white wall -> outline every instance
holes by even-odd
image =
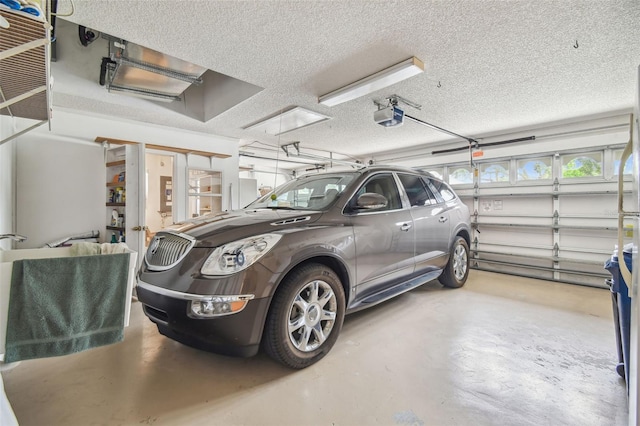
[[[104,219],[105,187],[103,150],[100,145],[60,139],[41,133],[31,133],[16,139],[16,168],[17,202],[15,211],[17,218],[17,232],[29,238],[19,248],[31,248],[40,247],[49,242],[73,235],[95,230],[104,233]]]
[[[164,219],[164,225],[162,216],[158,213],[160,209],[160,176],[167,176],[172,177],[174,173],[173,156],[166,155],[152,154],[147,153],[145,165],[147,172],[148,180],[146,204],[146,226],[149,227],[151,232],[156,232],[164,227],[173,223],[173,218],[170,212]]]
[[[14,141],[10,141],[0,145],[0,234],[12,233],[14,231],[13,224],[13,212],[14,204],[13,200],[14,194],[13,177],[14,165]],[[4,139],[13,133],[13,129],[12,120],[5,116],[0,116],[0,138]],[[8,240],[0,240],[0,249],[11,249],[11,242]]]

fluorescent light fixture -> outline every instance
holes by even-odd
[[[276,136],[282,134],[328,120],[332,117],[299,107],[293,107],[293,108],[250,125],[244,128],[244,130],[254,130]]]
[[[357,98],[387,87],[396,83],[423,72],[424,70],[424,65],[422,61],[416,57],[412,57],[388,68],[329,93],[318,98],[318,103],[331,107]]]

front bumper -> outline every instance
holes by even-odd
[[[156,324],[160,333],[181,343],[200,349],[221,354],[246,357],[254,355],[258,352],[270,298],[263,298],[250,300],[242,311],[233,314],[207,319],[196,319],[188,316],[190,299],[197,295],[176,292],[172,295],[165,294],[158,286],[154,292],[154,286],[143,282],[137,288],[137,297],[142,304],[145,315]]]

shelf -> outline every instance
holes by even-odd
[[[105,222],[105,226],[108,231],[105,242],[110,242],[110,233],[119,234],[126,238],[126,216],[131,206],[127,207],[125,195],[127,187],[126,175],[129,165],[127,162],[127,156],[128,148],[125,147],[107,148],[105,162],[105,187],[104,191],[106,196]],[[114,214],[118,214],[114,220]]]
[[[0,14],[9,24],[9,28],[0,28],[0,86],[3,95],[0,104],[0,114],[16,117],[39,120],[39,122],[24,130],[13,134],[0,141],[0,144],[8,141],[45,123],[49,122],[51,116],[50,79],[50,24],[42,18],[36,18],[26,13],[2,8]]]

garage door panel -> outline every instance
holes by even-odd
[[[588,253],[598,253],[602,255],[605,253],[610,253],[614,246],[617,235],[616,231],[595,230],[591,230],[587,233],[579,229],[561,229],[559,233],[559,247],[563,250],[578,249]]]
[[[507,195],[494,195],[492,196],[482,196],[478,197],[478,213],[481,217],[482,215],[501,216],[509,216],[513,215],[520,216],[546,216],[551,217],[553,204],[551,196],[535,196],[527,197]]]
[[[549,247],[553,247],[553,237],[552,233],[549,229],[514,226],[510,226],[506,228],[503,226],[481,225],[477,228],[480,232],[478,240],[485,244],[505,244],[518,247],[527,247],[544,245]]]

